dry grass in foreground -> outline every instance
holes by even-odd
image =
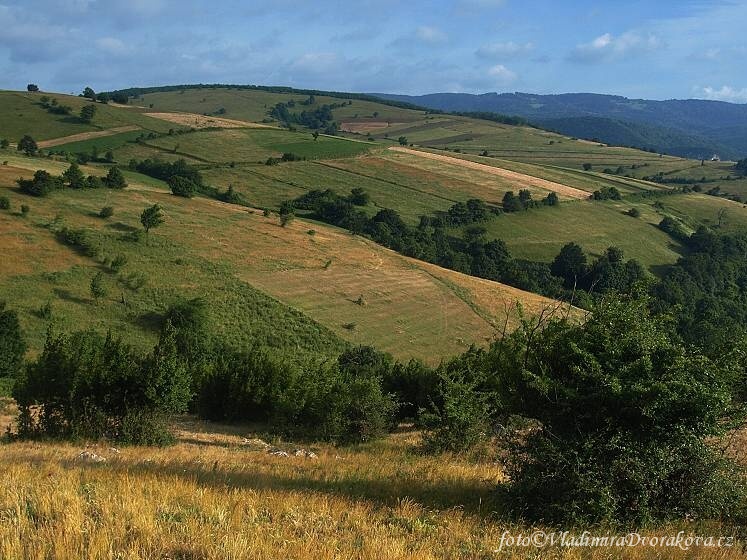
[[[104,463],[86,463],[76,459],[84,445],[48,443],[12,443],[0,447],[0,559],[41,558],[77,559],[84,558],[260,559],[383,558],[429,559],[434,558],[703,558],[744,558],[739,548],[711,551],[570,549],[512,549],[497,555],[494,551],[504,530],[527,533],[529,526],[507,525],[497,519],[494,490],[502,475],[498,465],[448,456],[425,456],[412,452],[418,436],[413,433],[399,433],[382,442],[354,448],[311,446],[319,458],[295,457],[293,444],[272,443],[291,452],[289,457],[273,456],[260,446],[244,443],[244,437],[254,437],[248,430],[203,424],[185,418],[178,427],[179,444],[169,448],[122,448],[120,454],[102,444],[88,449],[108,458]],[[655,534],[676,534],[680,527],[663,528]],[[707,534],[719,535],[718,527],[711,527]],[[683,528],[703,535],[705,529]]]

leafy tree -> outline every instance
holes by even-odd
[[[171,190],[174,195],[188,198],[192,198],[195,194],[197,187],[190,179],[182,176],[174,175],[176,176],[171,177],[168,182]]]
[[[49,334],[42,354],[18,377],[13,393],[19,407],[18,433],[22,437],[68,437],[96,439],[105,437],[131,444],[164,444],[171,440],[165,420],[166,415],[185,411],[191,396],[188,377],[178,356],[173,339],[173,329],[165,329],[152,353],[144,358],[139,357],[126,345],[109,334],[105,339],[92,332],[77,333],[69,336]]]
[[[105,284],[104,277],[103,273],[99,272],[93,276],[89,286],[91,295],[97,301],[101,298],[106,296],[108,292]]]
[[[402,146],[406,146],[408,143],[408,141],[406,137],[404,136],[400,136],[398,139],[398,143]]]
[[[118,92],[119,93],[114,93],[112,96],[112,101],[119,104],[127,104],[129,100],[128,96],[124,93]]]
[[[114,207],[110,206],[104,206],[106,207],[102,207],[98,214],[100,218],[106,219],[112,217],[114,214]]]
[[[312,134],[313,138],[316,142],[317,139],[318,141],[319,133],[318,131],[314,131]]]
[[[0,378],[9,377],[15,377],[20,371],[23,364],[23,360],[26,350],[26,346],[24,338],[16,312],[6,308],[6,303],[0,300]]]
[[[141,223],[147,235],[149,235],[149,231],[153,228],[160,226],[164,221],[162,210],[158,204],[154,204],[154,205],[144,210],[141,215]]]
[[[66,171],[62,174],[62,178],[69,188],[84,188],[86,178],[77,163],[73,162]]]
[[[96,100],[102,103],[107,104],[109,104],[108,103],[110,99],[109,95],[106,93],[100,93],[96,95]]]
[[[127,187],[127,183],[125,178],[123,174],[119,168],[115,166],[109,168],[107,174],[103,180],[104,184],[109,188],[120,189]]]
[[[365,190],[359,187],[356,187],[352,189],[348,199],[353,205],[360,206],[366,206],[370,200],[370,196],[365,191]]]
[[[628,210],[627,214],[632,217],[636,218],[640,217],[641,213],[639,209],[637,207],[633,207]]]
[[[495,375],[497,400],[504,415],[517,415],[529,421],[531,429],[507,431],[508,497],[516,515],[527,520],[566,524],[617,523],[636,526],[693,515],[712,518],[729,517],[744,493],[744,485],[733,474],[727,459],[714,446],[715,441],[744,420],[744,407],[734,400],[734,385],[742,369],[738,351],[716,363],[695,351],[684,348],[671,333],[666,318],[651,316],[646,300],[628,301],[615,297],[604,300],[585,323],[573,325],[557,319],[543,325],[527,325],[503,341],[496,342],[486,360]]]
[[[63,187],[62,178],[53,176],[46,171],[37,169],[32,180],[18,179],[17,182],[21,191],[30,195],[40,197],[45,196],[54,190]]]
[[[592,168],[592,164],[590,163],[584,163],[583,166],[582,165],[584,171],[590,171]]]
[[[40,90],[39,89],[38,85],[31,83],[30,82],[27,86],[27,91],[30,92],[37,92]]]
[[[9,147],[10,143],[8,139],[6,138],[2,138],[4,139],[0,139],[0,149],[6,149]]]
[[[10,199],[8,197],[4,196],[0,196],[0,210],[9,210],[11,207]]]
[[[558,195],[554,192],[550,192],[543,201],[543,205],[544,204],[548,206],[556,206],[559,204],[559,200]]]
[[[502,202],[502,207],[505,212],[515,212],[519,211],[524,210],[524,206],[520,198],[516,197],[513,191],[507,191],[504,195]]]
[[[563,246],[558,254],[553,261],[550,268],[552,274],[563,279],[565,287],[569,289],[581,284],[581,282],[588,272],[587,258],[582,249],[578,244],[572,242]]]
[[[30,207],[28,205],[24,204],[22,204],[21,207],[20,206],[22,216],[27,216],[30,211]]]
[[[86,105],[81,108],[80,115],[80,119],[85,122],[88,123],[92,122],[96,112],[96,105]]]
[[[91,87],[86,87],[83,91],[83,92],[82,96],[91,100],[94,101],[96,100],[96,95],[94,91]]]
[[[294,219],[295,215],[295,209],[292,202],[286,201],[281,204],[279,211],[280,224],[283,228]]]
[[[38,150],[38,146],[36,142],[32,137],[28,135],[24,135],[19,141],[17,145],[17,150],[22,152],[29,156],[34,156]]]

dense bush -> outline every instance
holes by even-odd
[[[593,192],[592,197],[595,200],[621,200],[622,196],[619,190],[615,187],[607,187],[605,186],[600,189]]]
[[[6,303],[0,300],[0,378],[13,377],[21,370],[26,349],[24,338],[16,312],[6,308]]]
[[[18,179],[17,182],[21,191],[32,196],[42,197],[47,195],[53,191],[63,187],[62,178],[54,176],[43,170],[37,170],[34,174],[33,179]]]
[[[182,176],[172,176],[168,181],[169,187],[174,195],[189,198],[193,197],[197,190],[197,185],[191,180]]]
[[[490,352],[523,356],[519,363],[506,364],[500,373],[500,401],[504,414],[515,414],[537,422],[533,429],[510,433],[511,452],[508,456],[508,494],[517,513],[525,518],[562,523],[620,522],[637,525],[689,515],[715,517],[732,515],[736,488],[724,459],[711,445],[711,439],[722,435],[743,418],[742,407],[733,402],[733,388],[740,364],[730,359],[719,364],[680,345],[665,322],[648,314],[645,301],[634,302],[611,299],[603,302],[585,324],[577,326],[554,320],[542,328],[525,328]]]
[[[166,162],[156,159],[147,159],[142,161],[134,160],[130,161],[129,166],[132,169],[149,176],[168,182],[174,177],[181,177],[190,181],[200,189],[204,184],[202,176],[198,170],[189,164],[183,159],[179,159],[172,163]]]
[[[173,329],[166,328],[151,354],[141,359],[133,350],[110,334],[104,338],[92,332],[83,332],[68,336],[49,334],[43,352],[17,379],[12,393],[19,407],[18,433],[20,437],[106,438],[132,444],[164,444],[170,439],[165,424],[166,415],[185,411],[190,398],[189,379],[177,354]]]
[[[289,361],[274,358],[260,348],[242,351],[223,348],[214,353],[209,372],[201,382],[198,399],[198,410],[203,417],[213,420],[228,421],[268,421],[276,430],[297,436],[346,443],[369,441],[382,435],[393,425],[395,406],[393,398],[383,392],[380,367],[347,362],[344,353],[336,364],[306,364],[303,369]]]

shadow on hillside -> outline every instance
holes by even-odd
[[[63,300],[83,305],[87,305],[91,303],[90,299],[80,297],[74,294],[68,290],[59,288],[55,288],[53,291],[57,297]]]
[[[163,325],[164,318],[163,314],[152,311],[148,311],[136,317],[132,320],[133,324],[143,329],[158,333]]]
[[[328,470],[320,469],[309,463],[308,473],[299,472],[303,467],[296,466],[287,476],[277,472],[235,472],[225,471],[220,468],[220,463],[216,461],[210,468],[187,464],[139,464],[132,466],[112,465],[113,468],[125,470],[129,473],[142,473],[182,478],[205,487],[220,489],[231,488],[254,490],[316,492],[356,500],[364,500],[376,506],[395,507],[405,498],[410,498],[427,509],[457,509],[471,515],[494,519],[500,516],[500,504],[498,488],[492,489],[481,484],[455,480],[439,482],[431,482],[412,477],[392,478],[362,478],[355,472],[334,472],[333,467]],[[279,458],[280,461],[293,461],[293,458]]]
[[[136,231],[139,231],[139,228],[120,222],[116,222],[114,223],[109,223],[106,227],[117,231],[129,233]],[[98,213],[92,213],[97,217],[98,217]]]

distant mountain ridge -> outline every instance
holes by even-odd
[[[565,134],[621,145],[630,145],[687,157],[702,158],[717,154],[726,159],[739,159],[747,156],[747,105],[697,99],[661,101],[625,98],[621,96],[581,93],[542,95],[516,92],[476,94],[452,93],[438,93],[415,96],[388,94],[370,94],[383,99],[393,100],[445,111],[484,111],[520,116],[539,126],[552,129]]]

